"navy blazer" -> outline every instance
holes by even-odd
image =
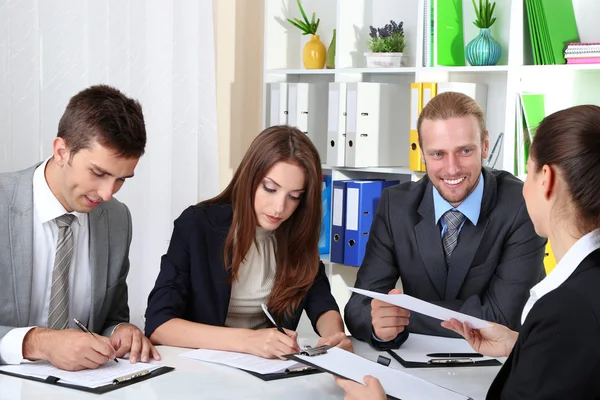
[[[408,182],[385,189],[372,224],[362,265],[358,270],[355,287],[385,293],[394,288],[398,280],[402,281],[404,293],[446,308],[505,325],[514,330],[519,329],[522,310],[529,296],[529,290],[545,276],[543,262],[546,240],[537,236],[527,211],[522,193],[523,182],[506,172],[483,168],[484,188],[479,220],[475,226],[467,219],[462,228],[448,269],[445,262],[440,227],[435,221],[433,186],[427,176],[416,182]],[[390,343],[373,340],[371,318],[371,299],[354,293],[345,307],[346,324],[351,334],[358,339],[367,341],[377,348],[398,348],[406,339],[409,332],[441,336],[458,336],[451,331],[441,327],[439,320],[413,312],[406,330]]]
[[[488,399],[534,400],[539,399],[600,399],[600,347],[598,343],[600,336],[600,297],[597,292],[600,285],[600,250],[596,250],[585,258],[568,279],[557,288],[545,295],[534,304],[521,329],[516,343],[510,355],[492,384],[487,395]]]
[[[146,317],[145,334],[149,337],[157,327],[173,318],[178,318],[214,326],[224,326],[227,315],[231,293],[230,274],[224,266],[223,247],[232,222],[233,211],[231,205],[210,205],[204,204],[188,207],[174,223],[174,229],[167,253],[162,257],[161,268],[154,287],[149,296]],[[293,315],[280,321],[282,326],[295,331],[304,309],[316,332],[316,323],[321,314],[331,310],[340,311],[331,293],[329,282],[325,272],[324,265],[320,263],[319,270],[312,286]]]

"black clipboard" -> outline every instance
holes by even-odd
[[[146,374],[134,377],[130,379],[123,380],[119,382],[93,388],[60,382],[60,379],[53,376],[50,376],[45,379],[32,376],[13,373],[0,370],[0,374],[2,374],[19,378],[53,385],[77,390],[97,394],[103,394],[150,379],[157,376],[173,371],[173,367],[162,366],[153,370]]]
[[[295,377],[315,374],[322,373],[322,371],[313,367],[303,368],[297,371],[293,371],[278,373],[261,374],[256,372],[247,370],[241,369],[240,370],[245,372],[258,378],[264,381],[269,381]]]
[[[449,360],[443,363],[434,363],[410,361],[405,360],[393,350],[387,350],[388,355],[389,354],[405,368],[443,368],[466,367],[502,366],[502,363],[496,359],[476,361],[471,359],[470,358],[471,362],[465,362],[461,359],[462,360]]]

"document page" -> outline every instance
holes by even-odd
[[[13,365],[0,366],[0,371],[4,371],[24,376],[30,376],[45,379],[50,376],[59,378],[59,383],[66,383],[90,388],[94,388],[110,384],[116,379],[132,374],[139,373],[146,371],[150,372],[160,367],[160,365],[141,363],[131,364],[129,360],[121,359],[118,363],[110,361],[96,369],[77,371],[65,371],[57,368],[46,362],[40,363],[32,363]]]
[[[449,338],[411,333],[408,338],[398,350],[392,350],[406,361],[419,362],[427,362],[433,358],[461,358],[456,354],[466,357],[469,353],[469,357],[476,361],[491,360],[495,358],[484,356],[478,357],[466,340],[457,338]]]
[[[300,355],[296,357],[330,372],[363,384],[363,376],[370,375],[376,377],[381,383],[386,393],[399,399],[406,400],[438,399],[459,400],[469,399],[469,397],[455,392],[408,374],[402,371],[387,367],[338,348],[331,348],[324,354],[312,357]]]
[[[348,288],[350,291],[373,298],[422,314],[441,320],[446,321],[452,318],[456,319],[461,322],[466,322],[474,329],[479,329],[491,326],[487,321],[458,312],[442,307],[430,303],[405,294],[397,294],[389,295],[356,288]]]
[[[208,362],[221,364],[237,368],[262,374],[280,373],[284,373],[289,369],[303,368],[302,364],[292,361],[288,361],[277,359],[267,359],[249,354],[225,351],[201,349],[181,353],[180,356],[188,358]]]

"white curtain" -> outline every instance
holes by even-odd
[[[116,197],[128,205],[132,213],[134,229],[130,254],[129,295],[132,322],[143,328],[142,317],[146,307],[147,297],[158,274],[161,256],[166,251],[174,220],[188,206],[217,193],[218,189],[215,72],[212,0],[0,0],[0,172],[23,169],[49,156],[59,120],[70,97],[82,89],[94,84],[105,83],[116,87],[140,101],[143,107],[148,136],[147,148],[132,179],[123,187]]]

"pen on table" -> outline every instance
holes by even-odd
[[[287,335],[281,326],[277,323],[276,322],[268,310],[267,306],[263,303],[261,305],[263,311],[271,322],[275,325],[276,329],[280,332]]]
[[[76,325],[84,332],[88,333],[94,337],[98,340],[100,340],[95,334],[87,329],[88,328],[75,318],[73,319]],[[118,363],[118,361],[115,357],[114,361]]]
[[[479,353],[431,353],[427,354],[428,357],[443,358],[474,358],[483,357],[483,355]]]

